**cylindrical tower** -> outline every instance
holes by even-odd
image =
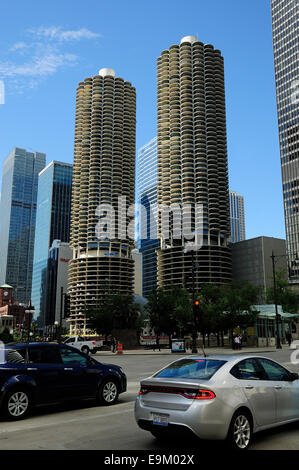
[[[127,236],[127,227],[130,220],[126,210],[134,201],[135,146],[136,132],[136,90],[131,84],[118,77],[112,69],[106,68],[100,70],[99,75],[86,79],[78,85],[76,99],[76,111],[73,184],[71,219],[71,246],[73,250],[73,258],[70,262],[69,277],[69,288],[71,312],[71,335],[86,328],[85,309],[100,303],[103,293],[133,293],[133,278],[134,270],[131,250],[134,246],[134,240]],[[103,233],[106,229],[108,234]]]
[[[170,222],[171,229],[169,237],[163,235],[161,214],[159,218],[159,236],[161,240],[161,248],[158,253],[158,285],[166,288],[172,285],[184,285],[190,290],[197,290],[202,283],[225,283],[231,281],[231,254],[227,242],[229,235],[229,204],[227,154],[224,68],[223,59],[219,50],[215,50],[212,45],[205,45],[193,36],[185,36],[179,45],[174,45],[164,51],[158,59],[157,75],[158,137],[158,204],[166,206],[177,204],[181,206],[182,218],[187,205],[202,207],[201,243],[202,247],[198,249],[186,249],[187,240],[183,234],[180,240],[172,235],[176,227],[174,221]],[[192,232],[197,228],[195,212],[189,215]]]

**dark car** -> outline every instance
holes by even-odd
[[[117,400],[119,394],[125,392],[127,384],[126,376],[119,366],[100,363],[74,348],[63,344],[49,343],[5,344],[4,357],[0,364],[0,409],[9,419],[18,420],[24,418],[29,412],[32,406],[62,402],[69,400],[85,398],[92,398],[104,405],[113,405]]]

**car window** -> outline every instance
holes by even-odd
[[[60,351],[63,363],[66,364],[72,364],[87,365],[87,360],[85,356],[80,354],[80,353],[67,348],[61,348]]]
[[[16,350],[12,349],[8,349],[6,353],[6,361],[9,363],[25,363],[26,351],[26,349],[20,349]]]
[[[255,359],[246,359],[242,361],[241,361],[232,368],[230,372],[234,377],[240,380],[265,380],[265,375],[262,369],[260,368]]]
[[[265,359],[259,359],[259,361],[266,373],[267,377],[268,380],[279,381],[289,381],[290,379],[290,375],[288,371],[283,367],[278,364],[273,362],[273,361]]]
[[[84,338],[79,336],[78,339],[78,341],[83,342],[84,340]]]
[[[72,343],[76,340],[74,338],[70,338],[64,342],[66,343],[64,344]]]
[[[59,349],[58,347],[33,347],[28,349],[28,357],[29,363],[46,364],[61,364],[61,358],[60,354]]]
[[[199,359],[184,359],[175,362],[169,365],[161,371],[156,374],[155,377],[181,378],[200,379],[210,379],[215,373],[226,361],[217,360]]]

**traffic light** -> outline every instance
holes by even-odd
[[[199,300],[195,300],[194,305],[194,320],[197,327],[199,323],[199,316],[200,310],[199,312],[200,307],[200,303]]]
[[[66,318],[70,316],[70,295],[68,294],[64,294],[64,318]]]

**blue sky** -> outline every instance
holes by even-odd
[[[114,67],[116,74],[133,83],[137,91],[137,148],[148,142],[156,133],[156,60],[163,49],[178,43],[183,36],[196,34],[201,42],[213,44],[224,55],[225,65],[229,168],[230,188],[245,196],[246,226],[247,238],[263,235],[285,238],[276,107],[272,42],[270,0],[191,0],[184,2],[176,0],[116,0],[112,1],[94,0],[52,0],[48,2],[15,0],[1,4],[0,54],[0,78],[5,84],[5,104],[0,106],[0,165],[14,146],[47,152],[47,163],[54,159],[73,163],[75,95],[78,82],[89,76],[96,75],[101,67]]]

